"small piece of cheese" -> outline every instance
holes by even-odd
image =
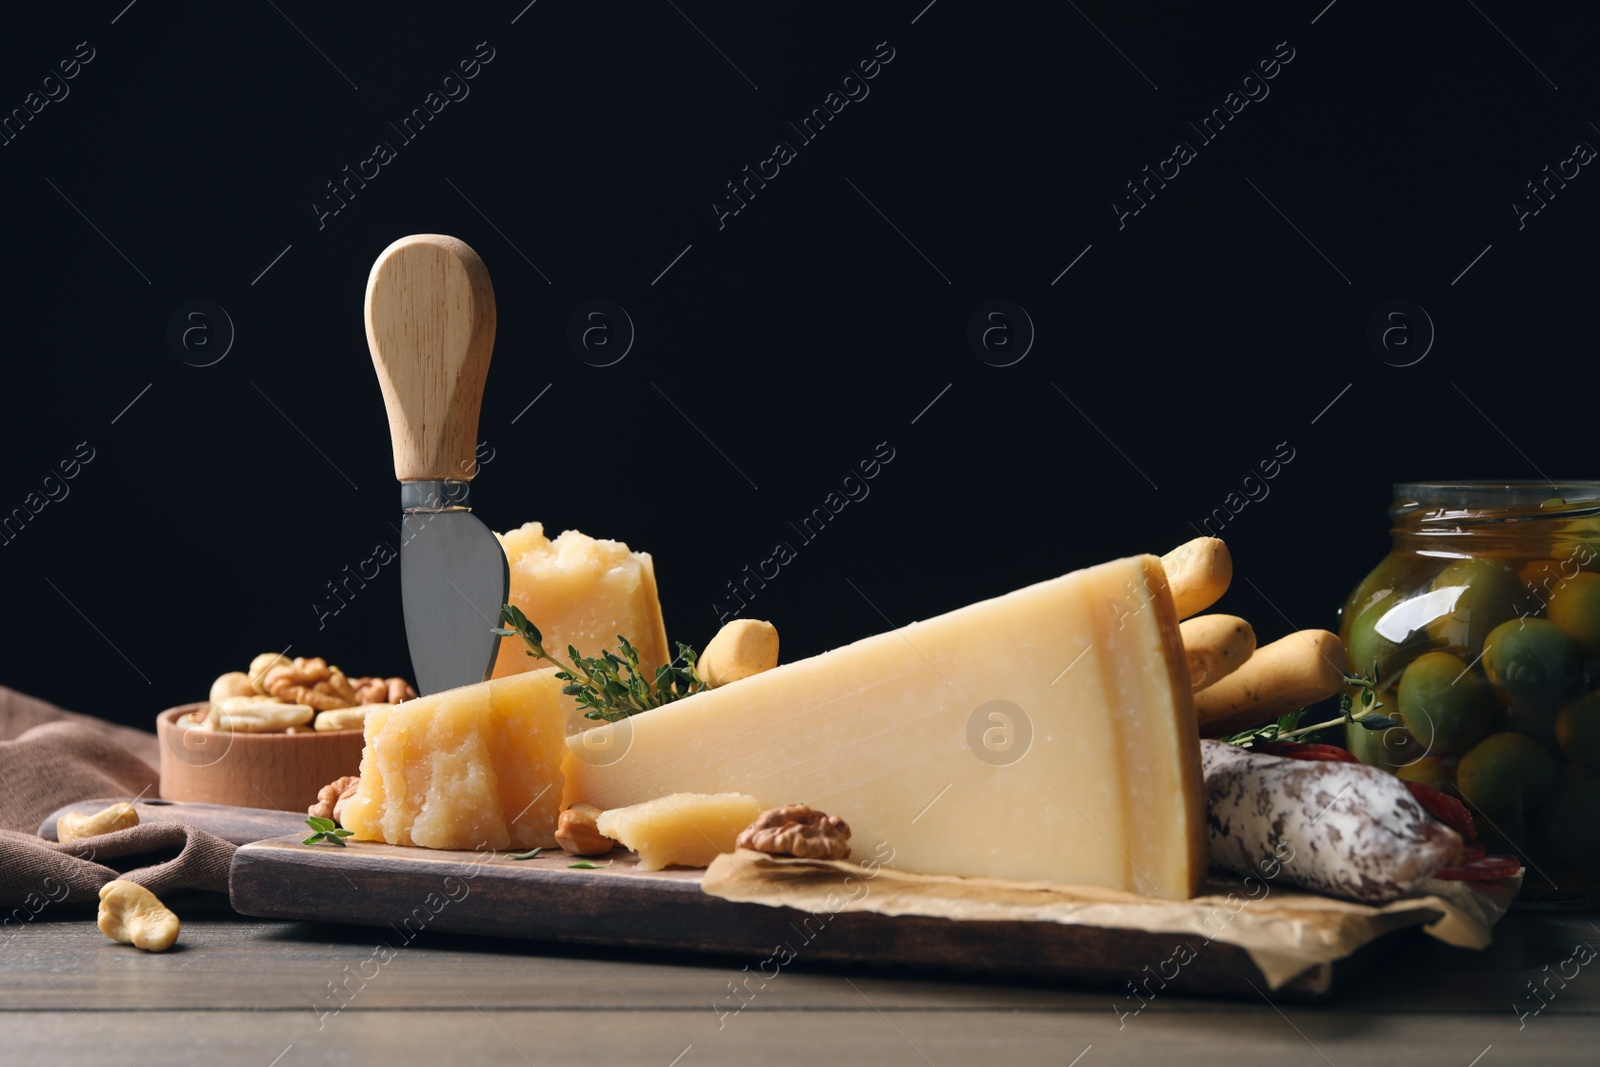
[[[760,815],[762,808],[754,797],[738,793],[707,794],[679,793],[621,808],[604,811],[597,819],[598,832],[639,853],[639,870],[658,870],[670,865],[705,867],[720,853],[734,852],[737,835]]]
[[[1178,900],[1195,894],[1206,872],[1206,823],[1197,731],[1175,610],[1159,558],[1146,555],[1089,568],[744,679],[569,738],[566,798],[610,810],[674,792],[744,792],[765,808],[802,802],[845,819],[864,850],[892,849],[896,868],[921,873],[1037,880],[1103,886]]]
[[[625,636],[637,649],[648,676],[671,659],[650,554],[632,551],[622,542],[592,538],[572,529],[551,540],[540,522],[531,522],[499,536],[511,569],[509,603],[521,609],[543,636],[545,648],[565,661],[570,645],[587,657],[598,656],[602,649],[619,649],[618,635]],[[503,638],[492,675],[494,679],[549,667],[550,663],[525,655],[526,647],[519,637]],[[593,726],[569,698],[569,733]]]
[[[373,706],[365,718],[365,742],[358,790],[343,809],[343,824],[357,839],[447,849],[554,847],[563,781],[560,765],[564,750],[565,706],[552,668],[445,691],[395,705]]]

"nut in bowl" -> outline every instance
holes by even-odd
[[[324,785],[342,776],[358,774],[363,747],[365,714],[372,706],[415,698],[415,690],[402,678],[349,677],[320,658],[290,658],[268,652],[254,658],[249,670],[224,673],[212,686],[211,699],[166,710],[156,718],[160,747],[161,795],[163,799],[300,812]]]

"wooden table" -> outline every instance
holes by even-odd
[[[1534,1004],[1527,984],[1557,973],[1582,943],[1600,950],[1600,915],[1512,914],[1488,952],[1459,951],[1410,934],[1361,981],[1328,1004],[1311,1007],[1159,995],[1138,1014],[1120,1018],[1112,1005],[1137,1006],[1118,992],[795,964],[762,987],[752,979],[742,1012],[729,989],[755,961],[571,949],[425,933],[380,963],[377,929],[241,920],[188,913],[179,947],[161,956],[110,943],[87,921],[52,921],[50,912],[0,935],[0,1064],[294,1067],[305,1063],[642,1064],[648,1067],[701,1067],[712,1064],[1020,1065],[1181,1064],[1439,1065],[1457,1067],[1595,1062],[1600,1055],[1600,957],[1564,984],[1551,977],[1546,1008],[1519,1020]],[[343,1008],[331,989],[346,983]]]

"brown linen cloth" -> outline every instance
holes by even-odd
[[[0,913],[0,925],[30,919],[50,903],[95,901],[102,884],[119,877],[142,884],[160,896],[180,889],[225,893],[234,845],[203,831],[179,824],[145,824],[114,833],[61,845],[36,836],[39,825],[49,814],[69,803],[91,798],[155,796],[159,779],[156,737],[64,710],[0,686]]]

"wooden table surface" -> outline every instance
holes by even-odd
[[[188,916],[178,948],[156,956],[107,941],[88,920],[53,921],[49,911],[0,935],[0,1064],[294,1067],[306,1063],[644,1064],[648,1067],[701,1067],[712,1064],[1030,1065],[1185,1064],[1437,1065],[1458,1067],[1595,1062],[1600,1055],[1600,961],[1578,963],[1600,947],[1600,914],[1516,913],[1504,920],[1493,948],[1478,954],[1410,935],[1333,1002],[1313,1007],[1158,995],[1138,1014],[1118,1015],[1139,1004],[1121,991],[793,964],[764,985],[752,980],[741,1012],[729,988],[755,961],[575,949],[423,933],[385,959],[376,953],[379,929],[242,920],[180,904]],[[1538,1015],[1529,980],[1549,988]]]

